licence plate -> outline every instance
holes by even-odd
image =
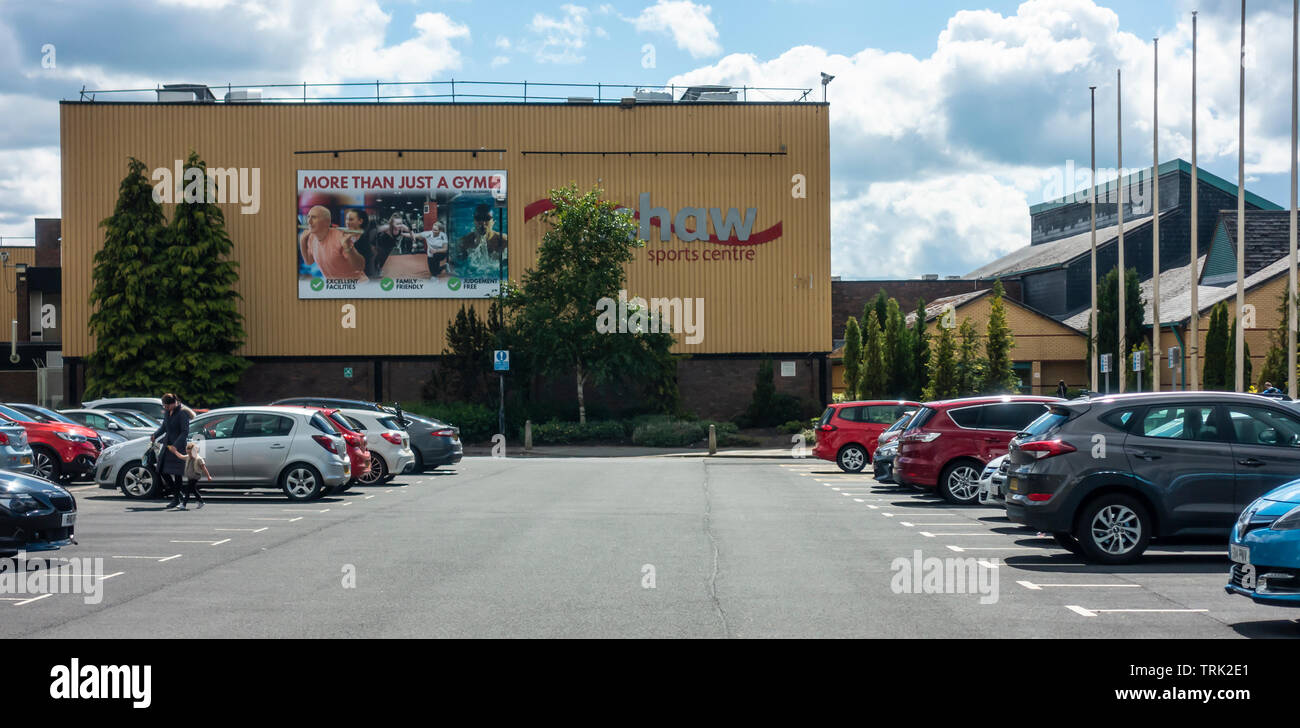
[[[1019,490],[1019,482],[1017,478],[1012,477],[1007,479],[1007,486],[1009,491],[1016,492]]]
[[[74,525],[76,518],[77,513],[74,512],[70,513],[64,513],[62,516],[62,527],[68,527]]]
[[[1249,547],[1235,544],[1230,544],[1230,559],[1234,562],[1244,564],[1250,564],[1250,551]]]
[[[32,461],[30,456],[22,456],[20,460],[20,464],[25,466],[30,465]]]

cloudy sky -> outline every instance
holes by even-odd
[[[1190,156],[1191,11],[1199,10],[1199,154],[1202,167],[1236,182],[1239,3],[1232,0],[983,0],[643,0],[613,3],[409,0],[0,0],[0,220],[0,236],[32,236],[33,217],[59,216],[58,102],[86,88],[146,88],[177,81],[258,85],[296,82],[448,79],[676,84],[705,82],[791,87],[817,86],[820,70],[837,76],[831,87],[833,273],[848,278],[912,277],[925,273],[962,274],[1029,242],[1028,205],[1058,194],[1067,163],[1088,164],[1088,85],[1098,85],[1099,167],[1115,167],[1116,68],[1124,71],[1125,166],[1151,163],[1152,39],[1159,36],[1161,159]],[[1290,1],[1248,0],[1246,181],[1252,190],[1284,206],[1289,199]]]

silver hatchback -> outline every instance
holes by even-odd
[[[279,487],[291,501],[316,499],[333,488],[346,484],[352,476],[345,443],[335,426],[316,409],[256,406],[227,408],[210,411],[193,419],[189,428],[189,440],[197,443],[213,480],[210,485],[218,487]]]

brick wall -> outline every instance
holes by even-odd
[[[369,360],[357,359],[347,361],[257,360],[246,370],[236,389],[236,401],[243,403],[265,403],[281,398],[310,395],[372,400],[374,396],[373,365]],[[344,367],[353,367],[353,376],[350,380],[344,378]]]

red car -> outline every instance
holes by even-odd
[[[899,451],[894,463],[894,478],[897,483],[932,489],[949,502],[962,504],[974,502],[978,495],[978,482],[985,463],[1007,453],[1010,440],[1047,410],[1047,403],[1061,401],[1057,398],[1026,395],[1003,395],[975,397],[926,403],[917,413],[899,439]]]
[[[34,474],[52,481],[93,473],[102,446],[97,432],[84,426],[53,421],[39,422],[25,414],[8,406],[0,405],[0,422],[12,422],[21,425],[25,430],[32,449]]]
[[[816,457],[834,462],[845,472],[858,473],[865,469],[873,459],[880,434],[901,417],[904,411],[920,407],[916,402],[897,400],[878,400],[835,403],[827,407],[815,431],[816,441],[813,452]]]
[[[362,480],[368,473],[371,467],[371,454],[366,444],[365,435],[355,429],[355,423],[349,421],[338,409],[309,406],[305,408],[320,411],[338,431],[345,442],[352,476],[347,485],[337,489],[335,492],[342,492],[352,485]]]

